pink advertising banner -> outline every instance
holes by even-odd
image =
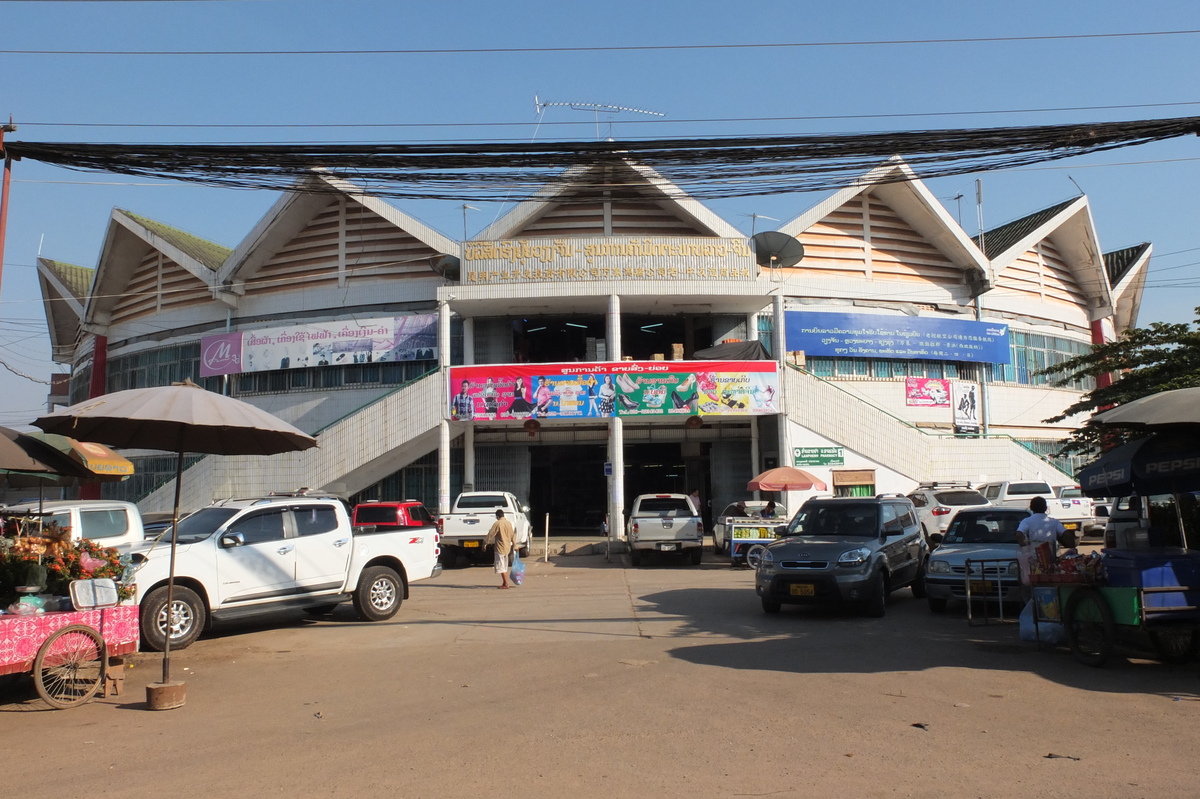
[[[447,406],[451,420],[496,420],[542,418],[569,418],[657,416],[740,416],[778,413],[778,363],[765,361],[655,361],[598,363],[504,364],[450,367],[450,393]]]
[[[912,406],[946,408],[951,407],[949,381],[944,379],[908,377],[905,384],[906,400],[906,406]]]

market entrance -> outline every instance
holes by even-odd
[[[607,460],[607,446],[600,444],[534,446],[530,448],[531,462],[529,497],[532,524],[535,530],[544,530],[545,515],[549,512],[552,535],[599,536],[607,511],[608,481],[604,474],[604,465]],[[635,496],[645,493],[689,493],[697,489],[704,498],[708,496],[709,480],[706,445],[670,443],[628,443],[624,449],[626,513]]]

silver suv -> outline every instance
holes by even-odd
[[[988,498],[965,482],[940,482],[922,483],[918,489],[908,494],[908,498],[913,502],[920,520],[923,535],[927,543],[931,543],[930,535],[944,534],[959,511],[968,507],[985,507],[991,504]]]
[[[845,498],[810,498],[786,527],[776,528],[783,538],[768,545],[757,568],[755,585],[765,613],[777,613],[783,604],[855,604],[868,616],[883,617],[890,592],[909,585],[917,598],[925,597],[924,574],[928,551],[913,504],[905,497]]]

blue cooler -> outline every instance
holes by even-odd
[[[1129,550],[1107,549],[1103,550],[1103,559],[1108,586],[1115,587],[1154,588],[1178,586],[1196,589],[1189,591],[1167,592],[1153,592],[1144,594],[1144,608],[1148,614],[1159,608],[1179,608],[1185,606],[1200,607],[1200,551],[1171,547],[1160,547],[1141,550]]]

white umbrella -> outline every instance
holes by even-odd
[[[1169,425],[1200,425],[1200,386],[1166,391],[1139,398],[1093,416],[1090,422],[1117,427],[1155,427]]]
[[[173,385],[121,391],[91,399],[38,418],[33,423],[45,431],[122,448],[158,449],[177,453],[177,462],[168,586],[167,612],[162,684],[170,683],[170,621],[174,612],[173,597],[176,548],[183,460],[186,452],[231,455],[266,455],[303,450],[317,445],[316,439],[282,420],[247,403],[205,390],[188,380]]]

